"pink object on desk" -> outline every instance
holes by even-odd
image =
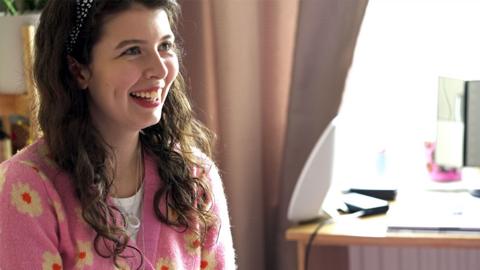
[[[446,182],[457,181],[461,180],[461,173],[459,169],[453,168],[446,168],[435,163],[434,159],[435,147],[435,143],[430,142],[426,142],[425,145],[426,151],[427,165],[427,169],[429,173],[431,179],[438,182]]]

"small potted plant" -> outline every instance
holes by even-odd
[[[21,30],[23,25],[36,25],[38,21],[42,7],[46,4],[47,0],[0,0],[0,31],[1,35],[0,50],[0,94],[21,94],[26,91],[24,74],[23,73],[23,43]]]
[[[5,14],[11,15],[15,16],[16,15],[35,12],[40,11],[45,5],[47,1],[48,0],[26,0],[22,1],[8,0],[1,0],[1,3],[3,3],[3,10]]]

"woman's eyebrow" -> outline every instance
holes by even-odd
[[[131,39],[129,40],[124,40],[119,43],[118,44],[115,48],[115,49],[119,49],[126,46],[134,44],[144,44],[147,42],[144,40],[135,39]]]
[[[172,39],[175,39],[174,35],[172,34],[168,34],[164,36],[163,35],[162,40]]]
[[[128,40],[124,40],[117,44],[118,45],[114,48],[117,49],[119,49],[129,45],[136,44],[143,44],[147,43],[147,41],[139,39],[130,39]],[[164,36],[163,35],[162,40],[174,39],[174,37],[172,34],[168,34]]]

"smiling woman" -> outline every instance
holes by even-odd
[[[211,158],[211,132],[193,117],[179,65],[179,49],[175,44],[176,26],[180,6],[173,0],[112,1],[90,0],[65,1],[61,0],[49,0],[41,17],[35,40],[37,57],[34,66],[34,74],[40,97],[38,119],[44,136],[24,150],[0,165],[0,215],[11,217],[0,219],[0,242],[9,244],[0,246],[0,269],[236,269],[228,211],[222,184],[217,168]]]
[[[90,98],[90,114],[95,125],[105,137],[115,137],[121,134],[135,133],[139,130],[152,125],[158,123],[161,117],[162,108],[170,88],[178,74],[179,68],[178,59],[174,45],[174,38],[166,12],[162,9],[151,10],[139,4],[135,4],[126,12],[122,12],[107,20],[103,26],[103,34],[92,50],[92,62],[82,65],[71,56],[68,57],[72,72],[81,88],[89,90]]]

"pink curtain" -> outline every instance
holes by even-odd
[[[295,184],[305,161],[313,146],[327,125],[338,112],[343,92],[346,77],[352,61],[356,40],[368,0],[344,0],[340,1],[332,0],[304,0],[300,2],[293,74],[289,104],[288,122],[281,181],[281,198],[276,221],[277,227],[274,231],[283,232],[291,225],[285,219],[289,200]],[[334,270],[348,269],[348,254],[346,249],[330,247],[321,250],[313,249],[310,258],[309,269]],[[295,269],[295,261],[290,259],[295,254],[295,244],[284,241],[284,235],[277,233],[277,264],[275,268],[270,268],[280,270]],[[338,258],[343,259],[345,264],[339,265],[331,265],[330,261],[338,261]],[[291,256],[280,256],[287,253]]]
[[[237,251],[239,269],[295,269],[296,256],[293,243],[287,243],[283,237],[287,226],[285,210],[298,174],[309,150],[325,125],[338,109],[346,73],[350,65],[354,44],[366,1],[348,0],[343,1],[331,0],[182,0],[183,26],[181,30],[186,52],[184,60],[191,87],[191,94],[197,114],[208,126],[216,131],[218,138],[216,146],[217,160],[221,169],[229,203],[235,247]]]

